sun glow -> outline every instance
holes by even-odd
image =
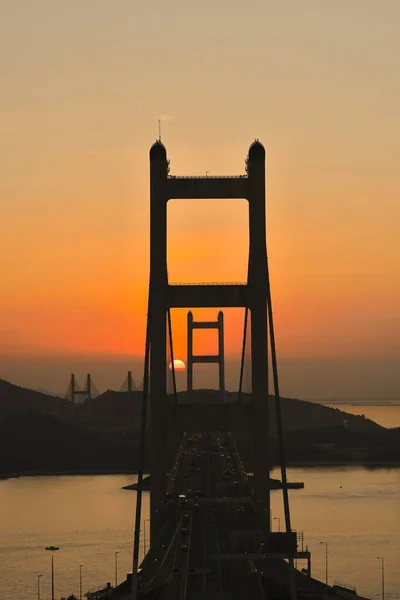
[[[172,361],[169,365],[169,369],[171,370],[173,369],[176,371],[185,371],[186,367],[185,362],[179,359],[175,359],[172,365]]]

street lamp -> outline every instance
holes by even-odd
[[[278,522],[278,532],[280,532],[280,518],[278,517],[273,517],[273,520],[277,520]]]
[[[115,587],[117,587],[118,583],[118,559],[119,551],[116,551],[115,554]]]
[[[42,576],[42,574],[38,574],[37,577],[37,596],[38,600],[40,600],[40,579]]]
[[[52,600],[54,600],[54,552],[60,549],[59,547],[51,546],[47,547],[44,549],[51,552],[51,575],[52,593]]]
[[[384,558],[382,557],[376,557],[376,559],[381,561],[381,594],[382,600],[386,599],[385,598],[385,579],[384,562]]]
[[[81,564],[80,567],[80,600],[82,600],[82,567],[85,565]]]
[[[144,556],[146,556],[146,549],[147,551],[146,544],[146,522],[149,522],[150,524],[150,518],[146,519],[144,519]]]
[[[328,542],[324,541],[320,541],[320,544],[325,544],[325,582],[327,586],[328,584]]]

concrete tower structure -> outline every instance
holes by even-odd
[[[267,292],[266,216],[265,203],[265,149],[257,139],[249,148],[246,164],[247,175],[220,177],[182,177],[170,175],[166,150],[161,141],[157,141],[150,149],[150,280],[148,318],[150,346],[150,391],[151,447],[150,465],[151,479],[151,536],[155,538],[164,519],[166,496],[166,438],[173,407],[167,397],[167,310],[175,308],[216,307],[248,307],[251,317],[251,376],[252,390],[251,401],[247,408],[247,426],[244,422],[242,427],[250,427],[254,442],[254,489],[259,511],[266,531],[270,531],[270,503],[269,484],[266,466],[268,462],[268,413]],[[247,281],[242,284],[198,285],[172,285],[168,282],[167,265],[167,204],[169,199],[208,199],[228,198],[247,199],[249,208],[249,256]],[[214,417],[210,414],[210,424]]]
[[[223,312],[219,311],[217,321],[194,321],[193,314],[190,310],[187,316],[187,362],[186,366],[187,372],[187,391],[189,395],[193,390],[193,365],[196,363],[206,364],[217,363],[219,372],[219,391],[221,396],[221,400],[224,400],[225,392],[225,370],[224,347],[224,323]],[[193,355],[193,330],[197,329],[217,329],[218,333],[218,354],[212,355]]]

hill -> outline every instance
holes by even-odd
[[[34,390],[28,389],[0,379],[0,414],[31,411],[31,410],[60,417],[60,418],[71,419],[71,405],[70,401]]]
[[[285,433],[298,430],[335,426],[344,426],[344,421],[349,430],[364,432],[378,432],[385,428],[362,416],[353,415],[340,410],[308,401],[283,397],[281,401],[281,407]],[[137,424],[140,418],[142,392],[138,391],[132,392],[130,406],[128,392],[107,391],[91,400],[86,409],[93,419],[117,424],[130,422]],[[177,397],[178,403],[192,402],[206,406],[215,403],[218,398],[218,393],[213,390],[195,390],[189,399],[186,392],[178,392]],[[276,417],[274,396],[269,396],[270,430],[271,435],[276,435]],[[226,392],[226,404],[237,403],[237,392]],[[249,394],[242,394],[242,399],[245,403],[250,400]]]
[[[4,415],[0,422],[0,473],[4,475],[15,473],[55,473],[72,472],[76,473],[93,472],[133,471],[137,466],[137,445],[132,442],[111,440],[95,431],[91,431],[49,415],[29,411],[25,413],[11,413]]]
[[[133,392],[129,399],[128,393],[109,390],[86,404],[76,407],[75,420],[70,401],[31,390],[0,380],[0,474],[44,472],[132,472],[137,468],[139,425],[142,392]],[[388,430],[366,418],[348,414],[338,409],[290,398],[282,398],[281,403],[288,463],[314,462],[357,461],[362,463],[380,460],[389,463],[400,460],[400,429]],[[276,464],[277,456],[275,413],[274,399],[269,397],[270,415],[271,451],[272,462]],[[251,471],[252,455],[251,437],[247,434],[237,435],[237,442],[243,457]],[[211,390],[197,390],[191,399],[204,404],[204,409],[215,401],[217,395]],[[179,444],[179,439],[170,437],[166,451],[172,459]],[[237,402],[237,393],[226,393],[227,403]],[[178,402],[186,402],[185,393],[179,393]]]
[[[400,463],[400,431],[382,429],[374,431],[358,431],[350,430],[342,426],[331,426],[318,429],[298,430],[286,434],[285,439],[286,456],[289,464],[322,463],[365,464],[382,463],[387,464]],[[274,451],[274,457],[279,456],[276,445]]]

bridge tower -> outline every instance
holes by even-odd
[[[219,390],[222,400],[224,400],[225,394],[225,375],[224,352],[224,321],[223,312],[219,311],[217,321],[194,321],[193,314],[190,310],[187,316],[187,362],[186,366],[187,372],[187,390],[189,397],[193,390],[193,367],[195,363],[209,364],[214,363],[218,364],[219,378]],[[218,333],[218,354],[208,355],[193,355],[193,329],[217,329]]]
[[[70,395],[72,414],[72,419],[75,419],[76,413],[77,396],[84,396],[83,402],[84,404],[89,403],[90,407],[90,401],[92,398],[92,391],[93,387],[91,375],[87,373],[86,380],[86,387],[82,389],[77,386],[75,374],[71,374],[70,383],[68,389]]]
[[[167,314],[169,309],[205,307],[213,308],[234,307],[248,308],[251,316],[251,401],[248,407],[249,424],[253,438],[255,463],[254,470],[254,488],[256,500],[266,531],[270,531],[270,493],[266,467],[269,463],[268,450],[268,360],[267,327],[267,274],[265,186],[265,149],[257,139],[249,148],[246,164],[246,175],[223,177],[182,177],[170,175],[166,149],[159,140],[150,148],[150,278],[148,312],[148,327],[150,347],[150,420],[151,442],[150,462],[151,482],[151,537],[155,540],[165,515],[166,491],[166,454],[165,449],[169,422],[168,417],[173,407],[167,395]],[[247,199],[249,208],[249,254],[247,282],[240,284],[198,285],[171,285],[168,280],[167,263],[167,204],[170,199],[221,199]]]
[[[73,405],[75,405],[76,401],[76,396],[80,395],[85,396],[84,402],[88,401],[92,399],[92,382],[91,375],[87,373],[86,382],[86,388],[83,389],[77,388],[75,375],[71,374],[69,389],[70,391],[70,398]]]

